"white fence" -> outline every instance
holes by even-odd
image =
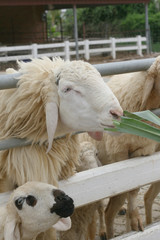
[[[71,58],[71,57],[76,55],[75,42],[64,41],[64,43],[42,44],[35,44],[23,46],[0,47],[0,62],[14,61],[19,60],[26,60],[32,58],[34,58],[46,56],[51,57],[60,56],[66,60]],[[112,54],[111,55],[114,60],[116,57],[116,53],[122,51],[136,51],[137,55],[142,56],[143,50],[147,49],[146,41],[146,37],[136,36],[138,37],[126,38],[118,38],[120,39],[113,38],[102,40],[96,40],[92,41],[88,40],[80,41],[78,42],[79,50],[79,54],[83,56],[86,60],[90,60],[91,55],[98,55],[106,53]]]
[[[104,198],[113,196],[145,185],[150,183],[155,182],[160,180],[160,151],[151,156],[134,158],[116,163],[78,173],[73,176],[65,181],[60,181],[59,184],[60,188],[62,189],[74,199],[75,205],[77,207],[82,206],[87,204]],[[118,240],[160,240],[160,222],[147,227],[143,232],[135,233],[137,232],[132,232],[126,235],[121,236],[113,239]],[[143,60],[135,60],[131,62],[136,65],[141,65],[142,70],[147,69],[143,66],[147,64],[145,60],[143,64],[138,64],[143,62]],[[98,64],[97,68],[101,69],[104,64]],[[147,63],[148,68],[154,59],[150,59],[152,60]],[[1,82],[3,76],[0,76],[0,84]],[[1,149],[0,150],[5,149],[10,147],[9,146]],[[108,64],[105,64],[106,68],[108,67]]]

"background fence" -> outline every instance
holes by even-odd
[[[76,55],[75,44],[74,42],[66,41],[62,43],[44,44],[36,44],[20,46],[0,47],[0,62],[14,61],[19,60],[27,60],[31,58],[43,57],[44,56],[53,57],[58,56],[62,57],[66,60]],[[79,50],[79,54],[87,60],[89,60],[92,55],[99,55],[110,54],[114,60],[116,57],[116,53],[122,51],[136,51],[137,55],[142,56],[144,50],[147,50],[146,37],[138,36],[137,37],[127,38],[118,38],[120,39],[113,38],[102,40],[91,40],[93,41],[88,40],[80,41],[78,42]]]
[[[119,194],[142,186],[160,180],[160,151],[151,156],[134,158],[116,163],[111,164],[97,168],[78,173],[73,176],[65,181],[60,181],[59,184],[60,188],[62,189],[74,199],[75,205],[76,207],[85,205],[89,203],[94,202],[101,199]],[[95,65],[102,75],[111,74],[116,74],[120,73],[125,72],[125,68],[121,68],[124,64],[127,68],[127,72],[132,71],[146,70],[153,62],[156,59],[146,59],[144,60],[136,60],[123,62],[117,63],[101,64]],[[127,234],[113,239],[118,240],[158,240],[160,237],[160,222],[159,222],[148,227],[142,232],[131,232]],[[16,86],[16,82],[15,75],[0,75],[0,89],[8,88],[9,82],[13,80],[14,84],[13,83],[9,86],[13,88]],[[0,142],[3,146],[0,150],[5,149],[12,147],[16,147],[16,145],[7,145],[7,140]],[[17,145],[25,145],[25,141],[21,143],[21,140],[17,140],[20,142]],[[10,142],[14,142],[16,140],[11,139]],[[120,66],[117,68],[118,64]]]

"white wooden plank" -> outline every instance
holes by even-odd
[[[76,207],[80,206],[111,196],[116,195],[123,192],[140,187],[147,184],[160,180],[160,151],[151,156],[135,158],[97,168],[85,171],[77,174],[65,181],[61,181],[59,184],[59,187],[69,194],[74,200]]]
[[[111,52],[111,48],[97,48],[95,49],[90,49],[89,52],[92,53],[106,52]]]
[[[116,51],[123,51],[136,50],[138,49],[138,46],[134,45],[136,46],[126,46],[120,47],[116,47]]]
[[[155,223],[149,226],[147,226],[143,232],[131,232],[115,238],[112,239],[117,240],[159,240],[160,238],[160,222],[156,222],[158,223]]]
[[[20,51],[27,50],[31,50],[32,49],[32,45],[25,45],[23,46],[14,46],[4,47],[0,47],[0,51],[9,51],[7,52],[12,51],[18,51],[22,50]]]
[[[0,57],[0,61],[5,61],[3,62],[12,61],[23,60],[27,59],[31,59],[32,57],[32,55],[19,55],[15,56],[10,56]]]
[[[46,57],[44,56],[50,57],[63,56],[65,55],[64,52],[51,52],[53,53],[48,53],[38,54],[38,57]]]
[[[66,45],[63,43],[56,43],[52,44],[37,44],[37,48],[40,49],[54,48],[64,47]]]
[[[106,44],[110,44],[111,42],[110,38],[109,40],[105,39],[107,40],[97,40],[89,41],[89,45],[97,45]]]
[[[132,42],[137,42],[137,38],[135,37],[131,38],[123,38],[115,39],[116,43],[126,43],[129,42],[127,43]]]

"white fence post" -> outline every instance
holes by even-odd
[[[65,41],[64,43],[65,43],[64,49],[65,55],[65,60],[70,60],[70,50],[69,41]]]
[[[38,50],[37,46],[39,45],[36,44],[32,44],[32,54],[33,58],[37,58],[38,54]]]
[[[84,40],[84,47],[85,55],[85,59],[88,60],[90,59],[89,46],[89,40]]]
[[[110,37],[112,38],[110,38],[111,42],[111,55],[113,59],[116,59],[116,42],[115,38]]]
[[[140,35],[138,35],[137,38],[137,47],[138,47],[137,51],[137,55],[142,56],[143,56],[142,51],[142,40]]]

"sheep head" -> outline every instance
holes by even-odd
[[[71,221],[69,216],[72,214],[74,209],[73,200],[62,191],[53,186],[49,184],[37,182],[27,182],[27,183],[18,188],[13,192],[7,205],[7,218],[4,229],[4,239],[16,240],[25,239],[31,239],[36,236],[40,233],[45,231],[52,227],[56,229],[61,231],[68,230],[71,226]]]
[[[3,136],[6,138],[11,136],[23,138],[25,137],[35,141],[46,142],[46,130],[47,128],[48,142],[49,143],[47,152],[51,149],[52,145],[53,139],[58,136],[77,131],[85,131],[89,132],[89,135],[96,139],[101,139],[105,127],[113,127],[113,119],[118,118],[123,114],[123,112],[117,99],[110,89],[105,83],[99,72],[89,63],[82,61],[64,61],[60,59],[51,60],[48,58],[34,59],[30,62],[26,63],[20,63],[18,88],[11,97],[7,107],[10,117],[1,121],[5,123]],[[5,118],[5,116],[2,112],[1,116]],[[20,117],[16,112],[21,113]],[[46,123],[46,128],[43,124]]]
[[[59,110],[54,101],[48,103],[46,107],[47,124],[47,128],[49,139],[49,150],[50,148],[55,134],[57,121],[63,123],[58,126],[58,132],[60,132],[60,128],[66,128],[68,132],[79,131],[85,131],[89,132],[89,135],[97,140],[101,138],[105,127],[113,127],[113,119],[118,118],[123,114],[123,112],[116,97],[114,95],[110,89],[104,82],[99,72],[92,66],[88,63],[81,61],[67,61],[62,64],[59,68],[55,70],[55,78],[57,86],[58,95],[59,99]],[[52,116],[58,116],[58,110],[59,112],[59,121],[57,117],[53,118]]]

